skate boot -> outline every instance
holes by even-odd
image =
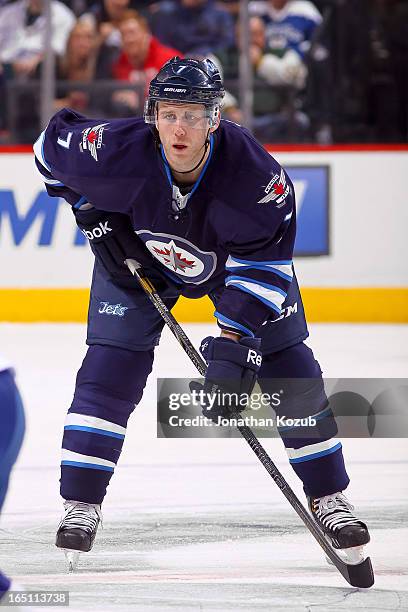
[[[338,492],[333,494],[318,498],[314,498],[308,497],[309,508],[315,520],[333,547],[339,551],[339,554],[347,563],[354,564],[360,563],[364,558],[364,552],[363,547],[370,541],[370,537],[367,526],[360,520],[355,517],[352,512],[354,508],[342,493]]]
[[[65,513],[58,527],[56,538],[56,546],[64,550],[68,564],[68,570],[71,572],[75,570],[77,566],[80,553],[90,551],[93,545],[99,524],[102,520],[101,507],[99,504],[91,504],[77,501],[67,500],[64,504]]]

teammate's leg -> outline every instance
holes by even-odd
[[[278,429],[288,454],[290,464],[302,482],[313,516],[332,540],[333,544],[340,548],[358,546],[369,542],[368,528],[351,513],[352,508],[342,493],[350,483],[345,467],[341,443],[333,437],[337,434],[337,427],[325,394],[321,370],[310,349],[302,342],[275,353],[265,355],[259,377],[259,381],[263,392],[271,394],[276,392],[276,379],[293,379],[290,383],[286,382],[286,391],[279,406],[275,409],[278,417],[301,418],[314,417],[316,424],[309,427],[284,426]]]
[[[0,371],[0,482],[0,511],[1,511],[6,495],[8,487],[10,473],[18,454],[24,435],[24,414],[21,399],[14,380],[14,376],[11,369]],[[0,601],[11,585],[11,581],[0,571]]]

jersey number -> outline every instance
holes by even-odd
[[[57,143],[64,148],[69,149],[71,140],[72,138],[73,132],[68,132],[67,136],[65,140],[59,137],[58,136]]]

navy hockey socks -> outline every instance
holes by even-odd
[[[120,456],[125,436],[128,419],[135,406],[141,399],[147,378],[152,369],[153,357],[153,350],[137,352],[111,346],[91,345],[88,350],[77,377],[74,399],[66,417],[62,447],[61,478],[61,494],[63,498],[95,504],[102,504],[106,490]]]
[[[295,379],[291,385],[291,391],[275,409],[277,417],[296,418],[306,419],[312,416],[316,419],[316,425],[310,427],[282,426],[278,428],[282,440],[285,446],[291,466],[302,481],[306,495],[313,497],[320,497],[343,490],[349,485],[349,478],[345,468],[341,443],[333,437],[337,434],[337,426],[328,404],[323,385],[321,369],[310,348],[302,342],[279,352],[265,356],[259,376],[262,392],[271,394],[276,392],[276,379]]]

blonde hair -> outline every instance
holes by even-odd
[[[60,68],[64,77],[73,80],[83,80],[85,81],[92,80],[95,70],[96,60],[98,48],[97,32],[95,26],[88,20],[77,20],[70,32],[67,40],[65,52],[60,61]],[[94,36],[94,43],[87,58],[83,64],[79,66],[73,65],[72,60],[71,53],[73,36],[79,31],[85,29],[91,31]],[[76,70],[79,74],[79,78],[77,77],[73,78],[70,73]]]

